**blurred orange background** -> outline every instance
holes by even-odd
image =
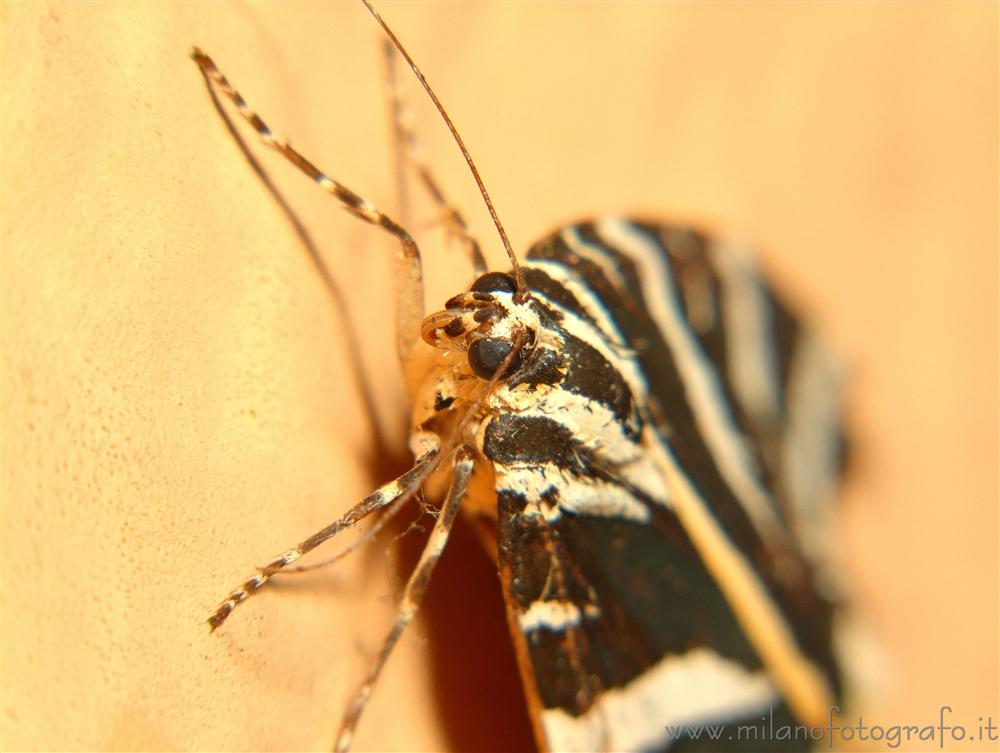
[[[262,157],[317,240],[345,295],[352,322],[342,319],[274,204],[252,175],[213,110],[188,49],[203,46],[269,124],[325,170],[380,206],[392,208],[395,196],[377,29],[360,4],[99,4],[5,2],[2,7],[3,748],[8,749],[310,749],[328,747],[343,703],[387,628],[401,570],[378,551],[258,596],[215,636],[202,621],[224,593],[264,560],[328,522],[404,462],[406,410],[392,342],[391,241],[354,220],[272,155]],[[767,270],[848,361],[856,462],[844,499],[844,553],[886,658],[885,689],[864,718],[878,724],[932,724],[945,704],[966,725],[998,711],[998,6],[994,4],[381,4],[383,13],[433,83],[467,141],[516,248],[569,220],[605,211],[637,211],[729,231],[759,247]],[[487,567],[463,532],[432,590],[431,621],[409,632],[380,684],[358,734],[356,750],[440,750],[523,742],[516,684],[500,657],[503,628]],[[497,265],[501,251],[462,160],[411,77],[405,80],[426,154]],[[434,231],[423,233],[429,308],[461,288],[469,271]],[[349,361],[347,327],[360,334],[365,368],[394,457],[373,458],[373,435]],[[484,653],[477,668],[457,672],[434,634],[443,621],[465,641],[462,662]],[[954,749],[997,748],[987,741]]]

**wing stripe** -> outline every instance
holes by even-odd
[[[547,288],[540,291],[554,304],[566,308],[591,321],[597,327],[597,333],[601,335],[610,346],[621,349],[626,347],[620,331],[601,302],[583,278],[559,262],[550,260],[532,260],[525,263],[523,268],[532,270],[545,275],[555,288],[556,284],[571,297],[576,308],[568,307],[564,301],[552,296]],[[534,287],[529,276],[529,283]]]
[[[839,370],[826,352],[812,336],[803,336],[794,355],[788,388],[788,419],[782,441],[782,483],[792,508],[793,531],[807,556],[815,563],[825,566],[832,559],[829,550],[829,505],[840,471],[839,395],[841,378]]]
[[[708,247],[708,254],[721,280],[723,318],[729,367],[727,376],[733,391],[746,413],[756,423],[775,424],[781,413],[782,395],[777,371],[778,367],[774,346],[771,308],[753,259],[742,247],[730,244],[711,243]]]
[[[673,492],[674,509],[708,569],[712,573],[744,629],[797,717],[808,724],[821,724],[834,704],[834,694],[822,670],[804,654],[789,624],[748,561],[727,536],[677,464],[667,447],[655,432],[649,432],[649,445],[658,459]]]
[[[715,458],[720,471],[760,533],[770,541],[781,540],[783,527],[776,513],[775,503],[759,483],[755,464],[731,413],[726,395],[711,364],[705,356],[681,312],[672,281],[673,275],[665,259],[666,250],[634,225],[616,218],[607,218],[597,223],[597,232],[612,248],[620,248],[635,261],[640,270],[640,279],[650,313],[667,342],[683,379],[685,390],[692,404],[696,422]]]
[[[780,700],[765,672],[747,670],[740,664],[724,658],[705,648],[696,648],[686,653],[667,656],[623,687],[606,689],[598,698],[594,706],[583,715],[574,716],[559,708],[542,711],[542,720],[550,750],[590,752],[599,750],[632,751],[666,747],[672,740],[669,727],[703,724],[736,718],[747,718],[765,711]]]

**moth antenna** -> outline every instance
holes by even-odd
[[[417,65],[399,40],[371,4],[369,0],[361,0],[407,63],[435,106],[452,135],[468,165],[497,230],[511,265],[517,288],[515,298],[520,302],[527,298],[528,291],[522,270],[516,258],[509,240],[474,162],[460,135],[442,104]]]

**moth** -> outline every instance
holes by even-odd
[[[842,464],[837,366],[765,281],[747,252],[694,229],[634,218],[607,217],[567,224],[533,244],[519,263],[471,158],[440,102],[402,45],[366,0],[365,4],[430,96],[469,164],[507,253],[510,270],[488,271],[479,247],[417,154],[413,132],[397,118],[397,135],[407,149],[408,160],[469,251],[476,279],[434,313],[424,317],[420,249],[405,228],[277,138],[202,50],[191,53],[212,92],[226,96],[260,137],[359,218],[391,234],[399,241],[397,347],[411,387],[413,468],[377,489],[334,522],[274,559],[228,595],[208,620],[212,631],[275,575],[339,533],[378,511],[377,528],[415,496],[432,475],[448,477],[448,489],[416,567],[404,587],[395,622],[341,721],[334,749],[346,751],[383,666],[418,608],[460,508],[492,539],[511,632],[540,750],[621,751],[680,748],[694,741],[672,731],[680,724],[754,722],[765,716],[813,726],[825,723],[842,690],[832,643],[837,597],[827,565],[825,519]]]

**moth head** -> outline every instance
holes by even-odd
[[[422,326],[422,339],[434,347],[465,352],[472,372],[483,380],[492,378],[510,354],[519,335],[528,334],[528,341],[510,361],[503,376],[513,373],[522,365],[533,343],[538,322],[528,302],[520,303],[515,300],[516,282],[511,275],[499,272],[489,272],[479,277],[467,292],[453,297],[446,302],[444,310],[427,317]]]

